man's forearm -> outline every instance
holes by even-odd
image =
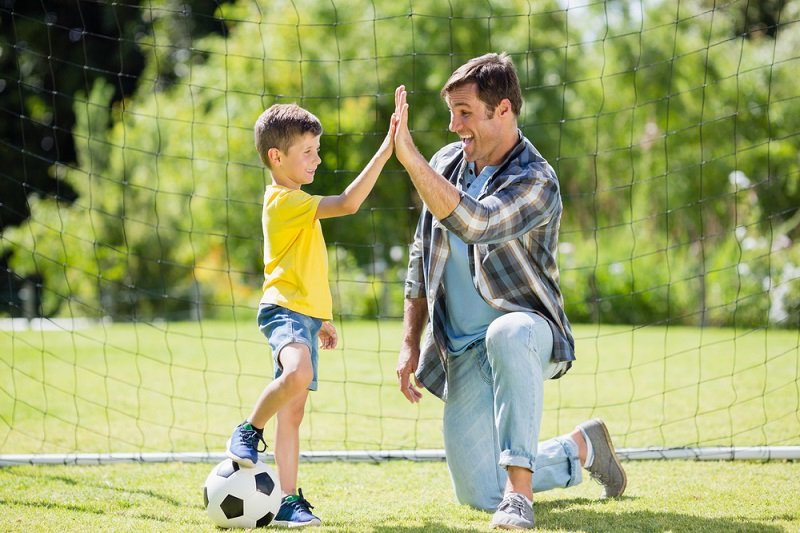
[[[406,346],[418,348],[422,334],[427,323],[428,313],[426,298],[407,298],[404,302],[404,320],[403,337],[402,341]]]
[[[460,200],[460,192],[442,176],[433,169],[415,146],[408,124],[408,116],[409,108],[405,86],[399,85],[395,92],[395,115],[398,121],[395,139],[395,154],[398,160],[409,174],[416,189],[430,212],[440,221],[447,217],[457,206]]]
[[[401,162],[411,178],[412,182],[426,206],[433,216],[440,221],[450,215],[460,202],[460,194],[457,188],[441,175],[434,170],[420,153],[417,153]]]

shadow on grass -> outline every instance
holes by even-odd
[[[20,500],[0,498],[0,508],[8,509],[14,507],[31,509],[31,517],[38,513],[51,511],[64,513],[72,519],[80,521],[80,514],[100,516],[120,515],[126,511],[125,509],[113,509],[101,508],[94,504],[89,505],[73,504],[48,500],[34,500],[30,499]],[[175,523],[170,517],[136,510],[133,514],[129,514],[129,520],[142,521],[147,521],[169,525]],[[190,530],[200,530],[209,526],[210,522],[204,515],[199,514],[193,519],[182,518],[182,523],[175,525],[176,530],[183,530],[190,526]],[[69,527],[64,530],[75,530]],[[219,528],[220,531],[225,531]]]
[[[174,507],[182,507],[186,503],[168,495],[151,490],[136,489],[129,486],[110,483],[105,483],[87,479],[86,477],[71,477],[67,475],[51,474],[43,471],[32,474],[15,472],[14,475],[17,479],[22,478],[26,478],[33,481],[38,484],[42,481],[49,483],[60,483],[72,487],[80,488],[82,490],[92,490],[109,491],[120,494],[139,495],[159,500]]]
[[[784,533],[783,528],[754,520],[735,516],[716,518],[711,518],[669,511],[662,512],[647,510],[624,511],[618,510],[605,512],[594,509],[581,508],[582,504],[596,506],[598,500],[590,499],[573,499],[566,506],[564,501],[536,502],[535,507],[537,530],[552,530],[637,533],[651,531],[722,533],[738,532],[769,533]],[[397,526],[375,527],[372,531],[383,533],[454,532],[473,531],[475,527],[454,525],[436,521],[432,521],[420,526]],[[492,514],[486,512],[485,527],[480,529],[490,530],[489,525]]]
[[[712,518],[670,511],[640,510],[627,511],[617,509],[607,512],[596,510],[597,500],[588,499],[569,500],[569,505],[557,501],[537,502],[535,509],[538,528],[547,529],[562,529],[571,531],[614,532],[668,531],[675,532],[718,532],[723,533],[738,532],[783,533],[783,528],[736,515]],[[583,505],[593,505],[593,509],[580,508]],[[701,508],[697,513],[703,513]]]

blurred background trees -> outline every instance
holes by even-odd
[[[525,103],[519,125],[559,173],[565,205],[560,262],[568,312],[574,321],[797,326],[800,306],[799,175],[800,94],[793,76],[800,62],[800,12],[795,4],[735,2],[717,8],[709,1],[628,3],[616,0],[565,10],[560,3],[515,1],[458,6],[359,0],[344,2],[181,2],[167,0],[111,6],[90,1],[25,3],[7,0],[0,13],[3,28],[1,65],[2,248],[10,280],[40,275],[45,312],[135,319],[222,316],[257,303],[261,277],[260,199],[269,176],[260,163],[252,142],[252,124],[263,109],[276,102],[295,102],[313,111],[323,122],[322,164],[310,193],[337,194],[356,176],[385,136],[396,84],[410,89],[411,123],[417,144],[427,157],[455,137],[447,132],[448,112],[438,93],[451,71],[469,58],[491,51],[508,51],[519,69]],[[392,162],[358,215],[324,223],[338,313],[343,316],[398,316],[402,308],[402,275],[420,201],[398,164]]]

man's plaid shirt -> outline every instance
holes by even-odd
[[[427,298],[429,326],[423,342],[416,375],[427,389],[442,399],[447,399],[446,379],[447,367],[445,321],[446,311],[443,273],[449,250],[447,231],[451,231],[468,245],[470,267],[477,290],[490,305],[507,312],[520,311],[536,312],[550,322],[554,338],[553,361],[574,361],[574,339],[564,310],[556,259],[562,206],[558,180],[553,169],[530,142],[519,132],[520,141],[489,179],[476,200],[462,192],[460,202],[453,212],[440,222],[423,207],[410,251],[409,266],[405,284],[405,298]],[[431,160],[431,166],[461,190],[466,167],[460,141],[440,149]]]

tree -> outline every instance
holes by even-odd
[[[109,314],[116,317],[183,316],[198,310],[220,314],[257,301],[261,277],[260,196],[269,177],[253,148],[252,125],[263,109],[275,102],[295,102],[313,111],[323,122],[322,163],[310,193],[338,194],[362,168],[384,136],[393,105],[392,92],[400,82],[409,87],[413,136],[425,156],[455,138],[447,130],[448,116],[438,92],[452,70],[469,58],[490,51],[509,51],[520,72],[525,103],[519,126],[558,171],[565,203],[561,264],[568,310],[575,320],[730,324],[730,309],[746,298],[735,323],[759,324],[774,314],[775,291],[762,289],[782,278],[797,251],[778,256],[762,248],[746,248],[739,236],[742,226],[761,241],[796,238],[799,172],[793,143],[800,115],[791,70],[798,49],[796,24],[781,26],[774,40],[736,37],[733,9],[705,7],[704,0],[687,1],[672,9],[665,2],[646,2],[640,11],[623,2],[606,2],[563,11],[557,2],[464,5],[397,4],[388,0],[327,3],[288,0],[271,2],[268,10],[253,2],[225,4],[214,15],[226,26],[216,34],[188,37],[181,9],[145,10],[152,31],[138,41],[146,59],[134,94],[118,100],[113,86],[99,81],[75,101],[77,165],[56,165],[56,173],[79,192],[74,205],[35,199],[31,223],[4,236],[16,253],[12,264],[22,272],[44,274],[50,301],[67,303],[61,311]],[[370,293],[384,274],[403,268],[395,253],[410,241],[420,202],[398,165],[390,164],[360,214],[324,223],[334,273],[362,269],[354,278]],[[796,7],[786,8],[783,16],[797,20]],[[738,270],[743,264],[758,276],[747,277]]]

